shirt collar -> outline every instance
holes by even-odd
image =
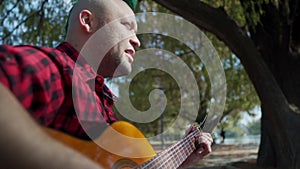
[[[99,84],[103,85],[104,83],[103,77],[97,74],[91,66],[84,58],[72,45],[67,42],[61,42],[57,47],[57,49],[66,54],[67,56],[68,57],[72,59],[75,65],[72,66],[73,68],[74,73],[78,73],[83,74],[80,78],[86,82],[89,82],[94,81],[95,83],[95,80],[99,82]]]
[[[74,68],[77,71],[83,72],[84,76],[81,76],[81,79],[88,83],[91,88],[95,88],[95,84],[96,85],[98,89],[104,90],[105,93],[108,93],[112,100],[116,101],[118,99],[117,98],[105,84],[104,81],[104,77],[97,74],[92,67],[88,63],[72,45],[67,42],[61,42],[56,48],[67,55],[70,58],[74,61],[76,67]]]
[[[80,64],[82,66],[86,66],[84,65],[88,64],[85,59],[81,56],[79,58],[79,53],[72,45],[67,42],[63,42],[61,43],[55,48],[61,51],[62,52],[66,53],[72,60],[78,64]]]

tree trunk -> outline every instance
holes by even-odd
[[[268,118],[264,117],[265,115],[265,113],[263,113],[262,116],[263,116],[261,120],[261,143],[259,149],[258,156],[261,157],[257,159],[257,163],[262,167],[274,166],[274,164],[276,164],[275,158],[274,145],[272,144],[272,140],[268,133],[269,130],[270,132],[270,129],[268,129],[268,126],[272,126],[269,123]],[[264,112],[263,107],[262,105],[262,111]]]
[[[287,51],[289,44],[279,42],[285,41],[290,38],[288,30],[283,30],[285,34],[275,34],[279,38],[277,42],[269,39],[270,34],[259,34],[254,41],[240,28],[236,24],[222,9],[213,8],[198,0],[154,0],[158,3],[162,5],[191,22],[200,28],[207,30],[215,34],[221,40],[238,56],[246,70],[253,84],[262,103],[262,108],[263,112],[262,119],[262,138],[259,152],[258,165],[264,167],[275,167],[281,169],[300,169],[300,136],[297,131],[300,126],[300,114],[297,108],[300,104],[297,103],[300,97],[300,86],[297,84],[300,83],[300,77],[299,66],[285,57],[289,56]],[[273,30],[276,25],[268,25],[271,31]],[[270,47],[273,43],[281,44]],[[267,50],[261,50],[264,46]],[[270,16],[275,17],[271,14]]]
[[[300,31],[293,28],[294,23],[298,23],[297,19],[291,20],[293,12],[289,14],[285,12],[288,7],[284,5],[277,7],[271,4],[263,4],[262,7],[265,13],[261,17],[261,23],[256,26],[255,30],[251,30],[251,37],[276,80],[277,83],[281,90],[284,94],[289,104],[284,105],[286,108],[281,107],[275,108],[281,110],[278,112],[286,116],[286,120],[280,119],[279,121],[282,125],[282,131],[274,130],[276,123],[272,124],[269,119],[273,117],[266,116],[262,118],[263,125],[262,126],[262,141],[260,147],[259,155],[257,161],[259,166],[267,167],[268,166],[290,168],[299,168],[299,164],[295,162],[299,157],[299,142],[300,138],[297,134],[297,128],[299,128],[299,112],[298,108],[300,105],[300,75],[300,62],[299,57],[295,57],[291,54],[290,47],[292,43],[299,43],[296,41],[292,42],[292,31]],[[274,113],[274,112],[268,103],[269,100],[264,100],[263,102],[262,110],[264,115],[269,115]],[[283,152],[281,149],[277,150],[280,144],[288,144],[290,145],[281,147],[290,150]],[[275,137],[278,135],[287,136],[285,137]]]
[[[269,121],[268,118],[265,117],[265,113],[262,113],[261,124],[261,141],[259,149],[258,156],[261,157],[257,159],[257,163],[260,164],[261,168],[263,165],[264,167],[273,166],[276,164],[275,157],[274,146],[271,141],[272,139],[268,133],[270,130],[272,133],[272,130],[268,129],[268,126],[271,126]],[[262,104],[262,112],[264,112],[264,109]]]

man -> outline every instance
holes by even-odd
[[[104,77],[113,77],[125,75],[131,72],[131,65],[134,59],[135,49],[141,45],[136,35],[137,27],[133,11],[123,0],[79,0],[72,9],[69,19],[66,40],[55,49],[42,47],[28,46],[0,46],[0,81],[13,93],[23,106],[39,124],[62,131],[79,138],[87,140],[102,133],[93,133],[94,129],[100,129],[118,120],[112,110],[114,96],[104,83]],[[1,161],[3,167],[10,168],[51,168],[100,168],[96,164],[51,139],[28,117],[24,111],[15,101],[9,92],[1,89],[1,104],[6,106],[1,108],[1,131],[7,136],[0,145],[7,153],[2,154]],[[182,167],[186,166],[208,154],[211,150],[210,146],[212,141],[211,136],[207,133],[201,133],[200,137],[195,139],[201,146],[186,161]],[[15,156],[12,152],[16,152]]]

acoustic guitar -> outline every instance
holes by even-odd
[[[140,130],[130,123],[122,121],[119,121],[114,123],[104,131],[98,139],[93,141],[84,141],[58,131],[50,129],[45,129],[51,136],[65,144],[87,156],[91,159],[95,161],[104,168],[111,169],[123,169],[127,168],[150,169],[177,169],[196,148],[195,140],[194,138],[199,135],[199,130],[195,130],[174,144],[170,146],[165,150],[157,154],[155,152],[151,145],[147,140]]]

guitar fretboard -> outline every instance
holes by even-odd
[[[187,157],[191,155],[196,148],[195,143],[195,137],[199,135],[199,131],[195,130],[185,137],[179,141],[157,155],[153,158],[142,165],[134,168],[139,169],[161,169],[170,168],[175,169],[179,167],[187,158]]]

